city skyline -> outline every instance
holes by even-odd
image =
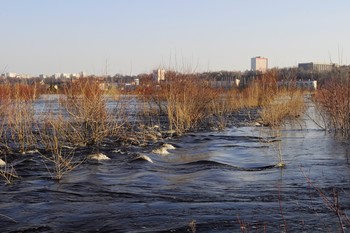
[[[307,1],[246,1],[230,0],[212,1],[208,0],[178,1],[142,0],[120,1],[102,0],[48,1],[40,0],[22,1],[18,0],[8,1],[0,0],[1,7],[0,24],[4,35],[0,37],[0,73],[13,72],[32,75],[62,73],[75,73],[83,71],[91,74],[102,75],[151,73],[153,69],[160,67],[181,71],[194,71],[198,72],[226,70],[244,71],[250,69],[250,59],[257,56],[268,57],[270,67],[295,67],[302,62],[314,62],[348,64],[350,47],[347,43],[350,39],[350,33],[345,29],[350,19],[346,12],[350,2],[342,1],[311,0]]]

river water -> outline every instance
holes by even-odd
[[[0,232],[192,232],[342,232],[340,221],[345,232],[350,231],[346,215],[350,215],[350,183],[349,144],[347,140],[327,133],[317,128],[307,117],[293,124],[288,124],[279,130],[273,130],[262,127],[232,127],[222,131],[194,133],[158,143],[152,148],[141,147],[129,148],[140,154],[147,155],[153,162],[142,160],[130,160],[130,154],[119,151],[117,146],[101,146],[100,151],[112,159],[98,162],[85,162],[69,173],[58,183],[49,178],[48,171],[41,161],[33,158],[38,155],[26,155],[26,160],[14,166],[21,178],[10,185],[0,184]],[[166,156],[154,153],[155,148],[161,147],[164,142],[175,146]],[[273,166],[279,163],[281,155],[286,166],[282,168]],[[338,211],[334,210],[335,200],[339,200]]]

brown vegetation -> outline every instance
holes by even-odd
[[[291,118],[295,119],[303,112],[304,108],[304,95],[301,91],[295,90],[297,91],[292,91],[280,90],[269,102],[265,102],[262,108],[260,115],[263,125],[270,126],[277,126],[281,125],[286,118]]]
[[[5,83],[0,85],[0,99],[3,103],[3,101],[14,100],[24,100],[26,101],[34,99],[37,97],[36,92],[37,94],[37,89],[36,85],[31,85],[18,83],[12,84]]]
[[[167,117],[170,130],[180,134],[203,127],[213,126],[221,128],[225,127],[231,114],[243,109],[260,108],[260,117],[263,124],[270,126],[277,126],[283,123],[283,120],[289,117],[298,117],[304,109],[304,105],[303,92],[294,88],[278,87],[278,70],[271,70],[271,71],[255,79],[248,86],[243,89],[234,89],[228,90],[212,88],[209,83],[199,79],[195,74],[181,74],[174,72],[168,72],[166,75],[166,81],[161,83],[159,87],[150,92],[148,88],[149,97],[144,99],[144,101],[149,101],[150,111],[148,116],[152,115],[161,114]]]
[[[213,128],[224,128],[232,119],[233,113],[246,109],[261,109],[260,116],[264,125],[274,126],[282,124],[284,118],[298,116],[303,109],[302,101],[303,97],[302,91],[282,89],[277,86],[277,71],[273,70],[251,82],[248,86],[242,89],[222,89],[212,88],[209,82],[199,78],[197,74],[184,74],[173,72],[168,72],[165,81],[158,85],[147,82],[135,91],[143,102],[143,106],[136,111],[142,118],[138,119],[128,116],[123,101],[113,101],[114,106],[109,105],[109,99],[115,99],[113,95],[118,92],[105,90],[98,79],[88,78],[76,80],[66,84],[60,92],[59,99],[52,100],[49,104],[53,104],[59,109],[52,109],[49,105],[42,115],[35,112],[34,103],[40,92],[36,85],[16,84],[0,84],[1,136],[1,147],[6,149],[7,153],[20,153],[24,154],[30,151],[40,151],[38,154],[53,166],[52,177],[59,180],[63,175],[71,170],[84,159],[75,159],[74,149],[89,146],[98,151],[100,145],[105,139],[124,140],[134,143],[143,144],[149,141],[153,142],[165,135],[173,134],[180,135],[190,131]]]
[[[65,97],[61,99],[61,103],[68,114],[67,116],[61,116],[60,121],[56,124],[64,124],[64,128],[66,129],[64,136],[71,142],[84,145],[93,144],[102,140],[107,135],[110,128],[107,124],[107,117],[108,115],[106,107],[106,100],[104,96],[104,91],[100,88],[98,83],[93,80],[85,79],[84,80],[80,80],[70,87],[65,89]],[[64,118],[68,118],[67,120],[63,120]]]
[[[350,129],[350,73],[348,78],[343,79],[339,78],[333,78],[329,80],[323,86],[315,95],[314,98],[316,104],[319,109],[326,114],[326,119],[327,127],[343,134],[349,137]]]
[[[1,91],[0,111],[1,109],[1,125],[0,129],[1,137],[1,144],[0,153],[17,153],[26,154],[29,150],[38,152],[39,149],[43,158],[54,165],[54,170],[50,171],[54,179],[61,179],[62,175],[71,170],[79,163],[74,157],[74,149],[69,151],[62,148],[76,148],[88,145],[93,146],[97,149],[99,144],[107,137],[117,137],[121,130],[122,126],[125,122],[124,115],[125,111],[119,106],[113,106],[116,108],[107,110],[107,96],[105,96],[105,91],[101,89],[99,83],[91,79],[82,79],[72,85],[67,85],[61,98],[54,100],[56,106],[60,106],[59,109],[52,109],[49,105],[42,115],[36,113],[34,108],[35,86],[31,86],[19,84],[4,84],[0,86]],[[8,180],[8,172],[1,170],[1,176]]]
[[[172,74],[168,76],[168,82],[163,87],[163,95],[166,102],[166,111],[169,122],[169,129],[181,134],[187,131],[196,129],[209,115],[210,106],[217,97],[217,93],[206,85],[200,82],[195,76],[172,73]]]
[[[286,118],[290,118],[294,119],[301,115],[304,110],[304,95],[303,91],[296,88],[285,87],[283,86],[278,86],[278,70],[272,70],[261,76],[260,80],[255,80],[250,87],[246,89],[250,93],[250,97],[246,98],[249,102],[248,103],[253,106],[258,106],[261,108],[260,113],[261,123],[266,126],[278,126],[282,124]]]

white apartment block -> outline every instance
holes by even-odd
[[[29,74],[18,74],[13,72],[9,72],[5,74],[5,77],[12,78],[20,78],[18,79],[25,78],[29,78],[33,77]]]
[[[4,75],[7,77],[12,78],[16,78],[17,77],[17,73],[11,72],[9,72]]]
[[[156,69],[158,70],[154,70],[153,73],[153,78],[157,83],[161,83],[160,82],[165,80],[165,70],[163,69]]]
[[[268,67],[268,59],[263,57],[257,56],[259,57],[255,57],[251,58],[251,69],[252,71],[265,73],[267,71]]]
[[[61,73],[54,73],[53,76],[56,80],[57,79],[61,78]]]

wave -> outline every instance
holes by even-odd
[[[245,167],[241,166],[237,166],[219,162],[210,160],[199,160],[197,161],[191,162],[183,164],[179,164],[182,166],[195,166],[200,167],[206,169],[229,169],[241,171],[259,171],[281,167],[279,164],[274,164],[258,166],[249,166]]]

